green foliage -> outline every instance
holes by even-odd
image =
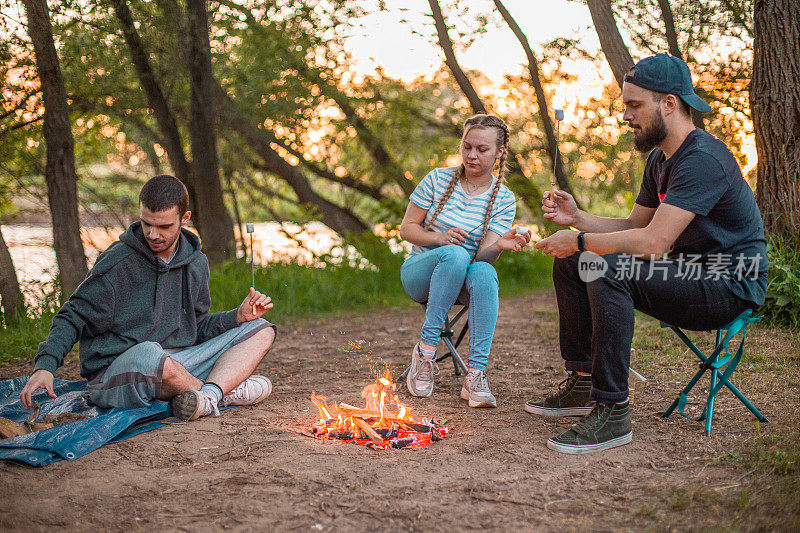
[[[37,306],[28,306],[25,314],[18,313],[13,319],[9,320],[0,312],[0,364],[18,360],[23,360],[33,357],[39,343],[45,339],[48,333],[52,319],[59,307],[60,289],[60,282],[56,279],[49,283],[28,288],[36,293],[35,301]]]
[[[500,296],[510,296],[524,293],[534,290],[552,288],[552,270],[553,258],[538,252],[525,252],[516,253],[503,253],[495,264],[500,282]]]
[[[778,325],[795,329],[800,329],[800,246],[798,240],[769,234],[768,241],[768,255],[770,263],[767,297],[765,303],[759,310],[764,315],[766,324]]]
[[[12,361],[32,358],[39,343],[45,339],[49,330],[52,314],[45,314],[39,317],[33,318],[25,316],[18,316],[8,323],[0,326],[0,364],[4,364]]]
[[[696,78],[696,89],[699,95],[712,106],[712,112],[704,115],[706,129],[726,143],[736,157],[741,166],[745,167],[746,157],[742,150],[742,139],[752,132],[749,101],[749,84],[752,73],[753,39],[753,0],[670,0],[680,51]],[[612,5],[619,26],[633,44],[630,51],[635,61],[649,55],[669,51],[660,0],[613,0]]]

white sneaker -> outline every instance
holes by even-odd
[[[252,375],[243,382],[223,397],[220,403],[220,407],[238,406],[255,404],[260,402],[267,398],[271,393],[272,389],[272,383],[268,378],[258,375]]]
[[[406,378],[407,388],[412,396],[421,397],[431,397],[434,387],[434,373],[438,368],[435,359],[435,355],[430,358],[424,357],[419,350],[419,344],[416,344],[412,353],[412,359],[410,368]]]
[[[496,400],[491,391],[484,371],[477,370],[473,370],[468,372],[461,390],[461,397],[469,402],[469,407],[496,407]]]
[[[214,398],[203,391],[191,389],[173,397],[171,403],[174,415],[185,421],[192,421],[202,416],[206,416],[212,414],[219,417],[219,412],[217,404]]]

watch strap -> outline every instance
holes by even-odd
[[[578,250],[582,252],[586,251],[585,250],[585,242],[584,237],[586,232],[582,231],[578,233],[577,240]]]

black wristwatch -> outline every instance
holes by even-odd
[[[586,251],[585,250],[585,244],[584,237],[586,233],[582,231],[578,233],[577,238],[577,242],[578,250],[582,252]]]

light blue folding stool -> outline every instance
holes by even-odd
[[[717,330],[714,350],[708,357],[694,344],[682,330],[665,322],[661,322],[661,327],[667,327],[673,330],[701,361],[699,370],[662,416],[667,417],[677,408],[678,412],[687,418],[697,421],[705,421],[705,435],[710,436],[716,395],[723,387],[727,387],[756,417],[760,422],[770,422],[729,380],[742,358],[746,333],[749,324],[761,321],[761,317],[753,317],[751,308],[742,313],[731,322]],[[704,374],[711,370],[711,381],[708,397],[701,415],[697,418],[691,417],[684,412],[688,394]],[[736,353],[729,352],[728,345],[732,338],[740,332],[742,333],[741,341]]]

